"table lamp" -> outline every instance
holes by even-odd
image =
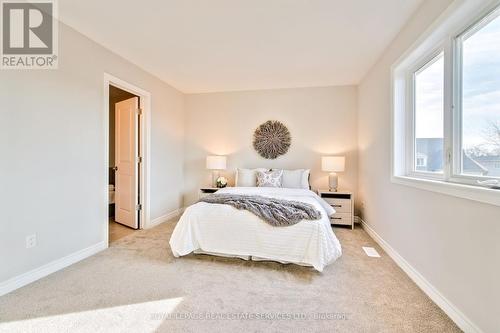
[[[225,156],[219,156],[216,155],[212,156],[207,156],[206,161],[206,168],[210,170],[212,170],[212,187],[216,187],[217,178],[219,178],[220,172],[220,170],[224,170],[226,169],[226,165],[227,157]]]
[[[338,186],[338,177],[337,172],[343,172],[345,169],[345,156],[322,156],[322,171],[330,172],[329,177],[329,191],[337,192]]]

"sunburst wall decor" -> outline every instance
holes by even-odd
[[[256,151],[263,157],[267,159],[275,159],[279,156],[286,154],[291,144],[291,134],[285,125],[279,121],[269,120],[258,127],[254,132],[253,145]]]

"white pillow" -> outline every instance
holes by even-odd
[[[281,187],[282,185],[282,178],[283,170],[273,170],[271,171],[256,171],[257,179],[257,186],[260,187]]]
[[[309,179],[310,169],[299,169],[297,170],[283,170],[282,179],[282,187],[286,188],[290,188],[309,189]]]
[[[238,187],[256,187],[257,185],[257,180],[256,171],[264,171],[268,170],[264,168],[250,169],[246,169],[238,168],[236,172],[235,182],[235,186]]]

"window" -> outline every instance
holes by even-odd
[[[493,7],[489,0],[478,0],[471,2],[462,2],[440,18],[434,25],[435,29],[426,31],[424,36],[392,66],[393,100],[393,129],[392,180],[397,182],[433,190],[444,193],[462,193],[458,196],[470,198],[466,191],[477,193],[476,200],[500,205],[500,191],[489,190],[485,192],[479,186],[495,182],[478,183],[487,180],[500,180],[500,83],[500,6]]]
[[[416,170],[418,170],[425,171],[427,166],[427,157],[421,154],[417,154],[416,163]]]
[[[457,47],[461,62],[459,73],[461,78],[460,89],[461,121],[461,148],[463,152],[458,172],[464,175],[475,175],[479,173],[493,177],[500,176],[492,172],[496,163],[500,162],[500,23],[499,10],[470,28],[457,38]]]
[[[415,171],[442,173],[443,169],[444,133],[443,134],[444,96],[444,66],[443,53],[440,53],[438,56],[432,59],[414,73],[414,98],[415,120],[415,154],[416,158]]]

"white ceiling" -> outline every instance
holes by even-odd
[[[61,20],[97,42],[186,93],[319,86],[357,84],[371,67],[418,6],[423,0],[142,0],[65,0],[59,2]]]

